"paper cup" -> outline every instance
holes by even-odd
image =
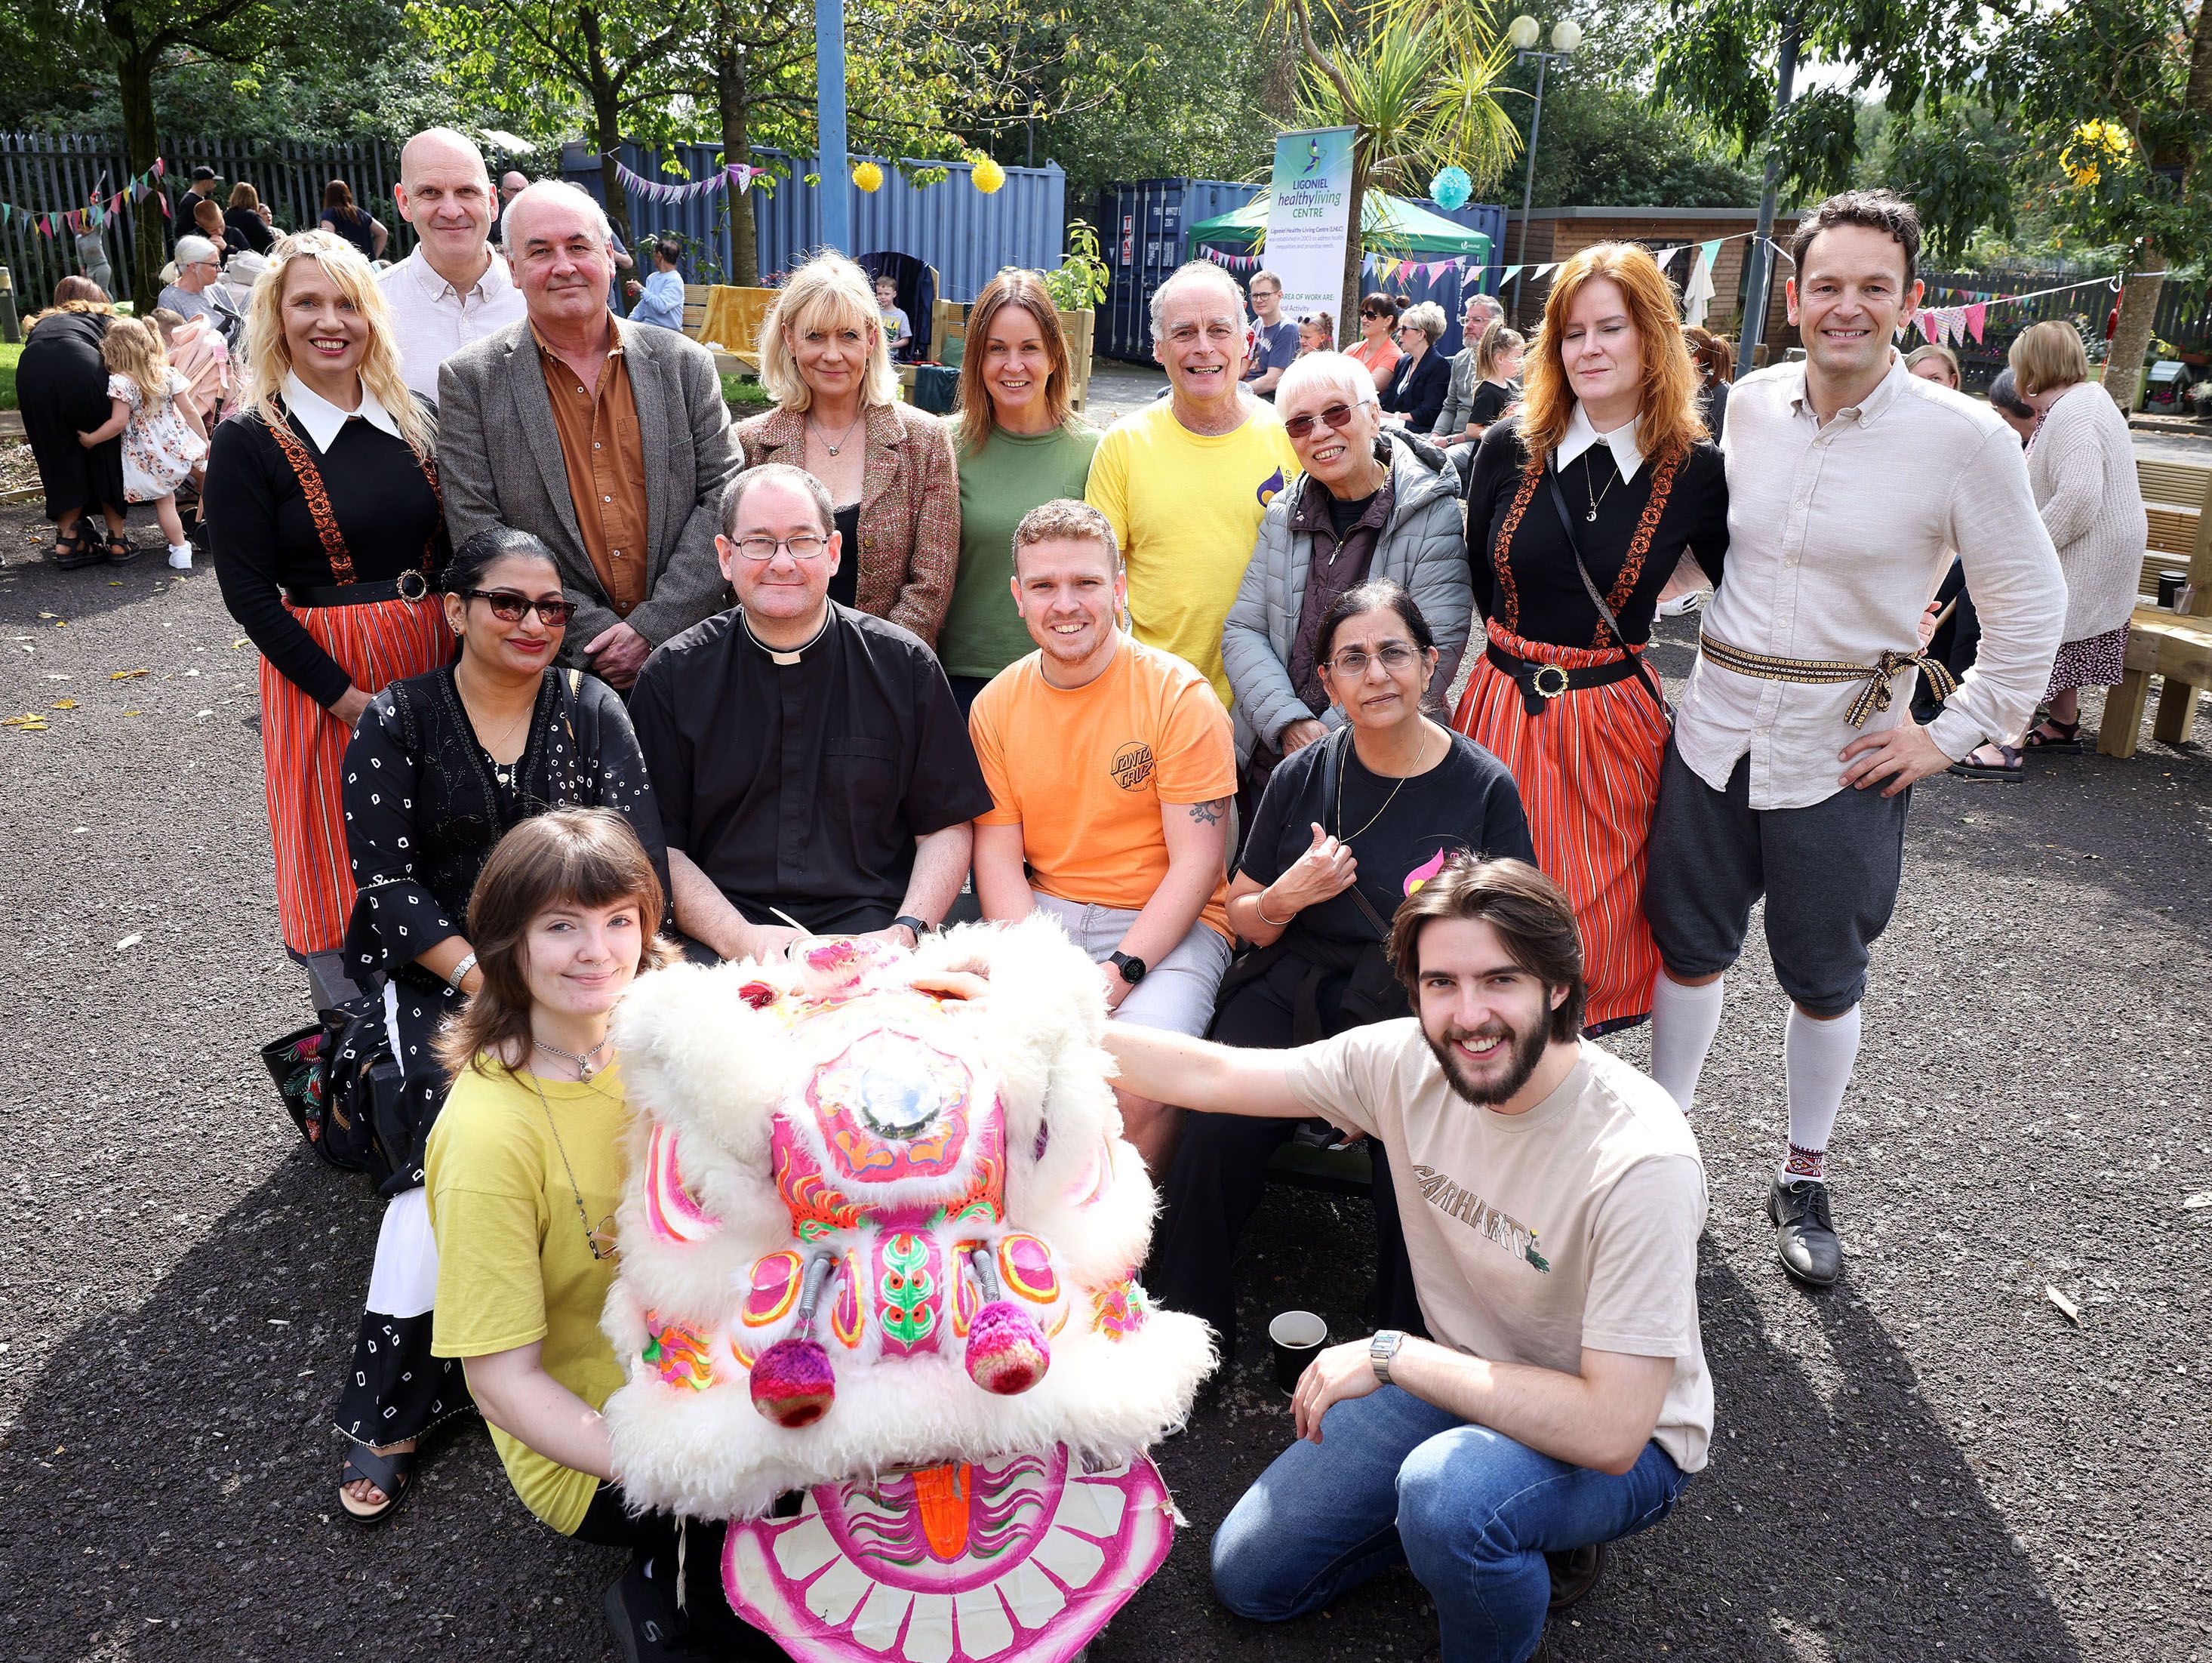
[[[1278,1314],[1269,1324],[1268,1335],[1272,1345],[1277,1386],[1286,1396],[1292,1394],[1303,1373],[1328,1338],[1326,1325],[1319,1316],[1308,1312],[1294,1310]]]

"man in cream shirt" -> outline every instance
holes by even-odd
[[[392,310],[404,381],[419,397],[435,401],[440,364],[460,347],[523,319],[526,303],[502,258],[489,246],[494,210],[490,183],[482,155],[465,136],[450,128],[432,128],[412,137],[403,149],[395,198],[401,216],[416,229],[418,245],[406,259],[389,267],[380,275],[380,286]]]
[[[1841,1271],[1824,1158],[1857,1052],[1869,951],[1897,900],[1909,789],[1988,740],[2023,730],[2048,679],[2065,611],[2064,582],[2032,495],[2017,436],[1985,405],[1908,373],[1892,342],[1918,305],[1919,223],[1911,204],[1884,191],[1833,196],[1800,222],[1786,295],[1808,357],[1760,371],[1735,384],[1725,433],[1730,534],[1725,577],[1705,615],[1699,649],[1662,769],[1644,903],[1663,964],[1653,992],[1653,1075],[1687,1112],[1722,1014],[1723,973],[1739,955],[1753,903],[1764,893],[1765,930],[1778,983],[1791,1002],[1784,1040],[1790,1136],[1767,1201],[1784,1270],[1808,1286],[1830,1286]],[[1955,551],[1983,622],[1979,659],[1925,728],[1911,718],[1916,669],[1942,694],[1951,679],[1919,649],[1918,624]]]
[[[1229,1514],[1212,1545],[1215,1591],[1230,1610],[1264,1622],[1304,1617],[1394,1563],[1407,1562],[1434,1600],[1449,1659],[1519,1663],[1537,1648],[1553,1591],[1547,1554],[1578,1557],[1586,1580],[1601,1544],[1659,1521],[1705,1461],[1714,1410],[1696,1306],[1697,1246],[1707,1209],[1704,1168],[1685,1117],[1650,1079],[1579,1035],[1586,988],[1571,904],[1552,880],[1519,860],[1459,856],[1398,908],[1389,951],[1419,1013],[1289,1051],[1237,1049],[1114,1022],[1104,1033],[1124,1088],[1209,1112],[1291,1118],[1316,1114],[1379,1140],[1387,1152],[1421,1311],[1434,1342],[1388,1331],[1322,1351],[1302,1377],[1292,1403],[1298,1442],[1277,1459]]]

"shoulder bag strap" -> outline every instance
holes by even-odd
[[[1321,768],[1322,801],[1325,818],[1334,803],[1343,764],[1343,752],[1352,739],[1348,723],[1325,740]],[[1356,880],[1346,892],[1382,942],[1388,943],[1391,938],[1391,926],[1363,893]],[[1334,831],[1340,838],[1343,830],[1340,820]]]
[[[1661,686],[1650,672],[1641,652],[1626,642],[1613,611],[1593,582],[1583,562],[1573,527],[1571,512],[1560,487],[1553,457],[1547,459],[1543,477],[1574,559],[1577,575],[1589,599],[1614,639],[1636,667],[1636,674],[1657,703],[1670,728],[1674,721],[1674,711]]]

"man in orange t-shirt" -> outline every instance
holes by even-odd
[[[1038,650],[1008,667],[978,695],[970,714],[971,737],[994,803],[976,822],[973,873],[985,917],[1004,923],[1046,911],[1100,964],[1109,1011],[1116,1020],[1202,1037],[1211,1022],[1217,989],[1231,956],[1225,866],[1236,764],[1230,718],[1204,676],[1180,658],[1135,641],[1119,627],[1127,588],[1110,522],[1091,506],[1063,498],[1030,511],[1014,533],[1013,598]],[[1156,1174],[1164,1171],[1180,1111],[1121,1093],[1125,1133]]]

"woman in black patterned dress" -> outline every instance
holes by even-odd
[[[495,528],[478,533],[457,554],[447,575],[444,613],[462,649],[453,664],[392,684],[369,703],[345,752],[343,794],[346,836],[357,892],[343,946],[347,969],[383,999],[387,1036],[404,1083],[374,1129],[390,1171],[380,1188],[389,1197],[354,1360],[335,1416],[349,1443],[339,1499],[348,1515],[366,1525],[386,1519],[410,1488],[415,1441],[438,1423],[472,1407],[459,1364],[429,1354],[436,1255],[422,1191],[424,1146],[449,1084],[432,1044],[441,1021],[481,984],[463,927],[477,878],[501,835],[516,822],[558,807],[605,807],[625,816],[666,883],[665,841],[644,763],[620,698],[596,678],[553,668],[569,616],[559,575],[545,546],[529,533]]]

